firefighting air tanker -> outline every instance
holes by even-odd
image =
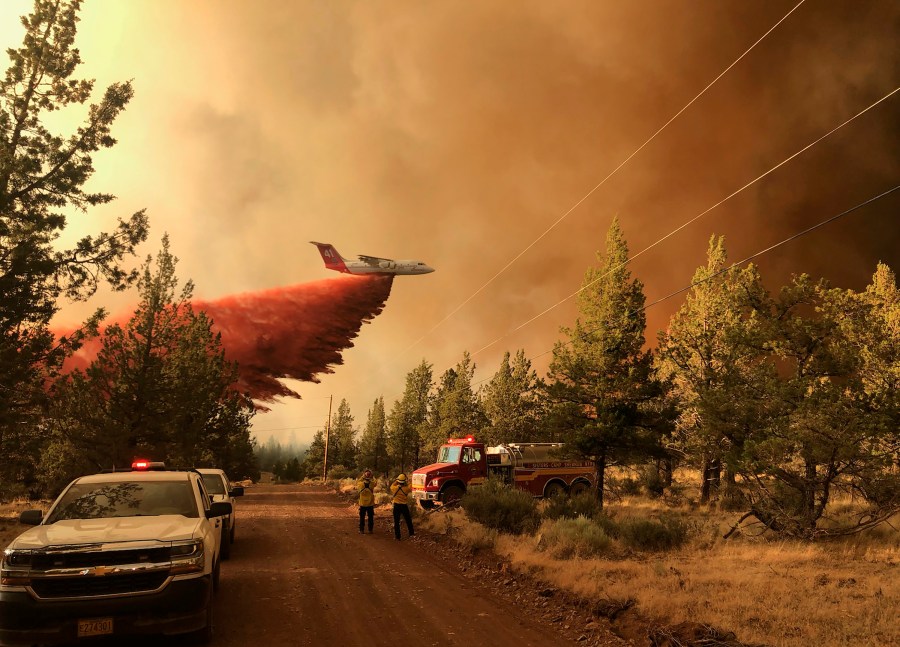
[[[373,256],[359,255],[357,260],[350,260],[343,258],[331,244],[310,241],[312,245],[316,245],[324,261],[326,268],[340,272],[358,275],[376,274],[413,275],[431,273],[434,269],[421,261],[411,260],[395,260]]]

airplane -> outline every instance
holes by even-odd
[[[412,260],[397,260],[365,255],[359,255],[356,261],[343,258],[331,244],[309,241],[317,247],[325,263],[326,268],[340,272],[358,275],[375,274],[411,275],[431,273],[435,269],[420,261]]]

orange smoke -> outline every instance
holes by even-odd
[[[278,396],[300,396],[280,382],[281,378],[318,382],[317,374],[333,372],[333,366],[342,364],[341,352],[350,347],[362,326],[381,312],[391,291],[393,275],[361,276],[342,275],[336,278],[226,297],[211,301],[193,301],[194,311],[205,311],[213,321],[213,330],[220,333],[226,358],[239,364],[239,389],[249,393],[255,401],[271,401]],[[63,372],[86,367],[97,355],[101,340],[94,339],[85,344],[80,351],[66,362]],[[124,325],[132,315],[126,313],[110,321]]]

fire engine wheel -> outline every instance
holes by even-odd
[[[419,504],[423,509],[428,510],[432,510],[435,506],[435,505],[434,501],[426,500],[419,500]]]
[[[572,484],[570,488],[570,495],[574,497],[583,494],[589,490],[589,485],[584,482],[577,482]]]
[[[558,482],[554,482],[547,485],[545,489],[544,494],[545,498],[562,497],[566,496],[566,490],[564,485]]]
[[[464,491],[458,486],[449,486],[443,490],[442,497],[442,502],[445,506],[450,507],[458,505],[464,493]]]

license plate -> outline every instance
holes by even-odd
[[[95,619],[79,620],[77,635],[79,637],[84,637],[111,634],[113,633],[113,618],[99,618]]]

